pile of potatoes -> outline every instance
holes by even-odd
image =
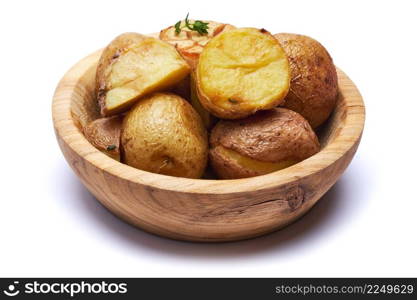
[[[338,89],[336,69],[329,54],[320,43],[306,36],[283,33],[272,35],[264,29],[248,28],[237,28],[228,24],[206,21],[208,28],[206,33],[197,32],[185,26],[178,30],[177,25],[161,30],[159,38],[133,33],[125,33],[113,40],[104,50],[98,63],[96,77],[96,91],[97,101],[102,117],[88,124],[84,129],[84,134],[91,144],[109,156],[138,169],[156,173],[180,177],[195,178],[208,177],[210,172],[222,179],[234,179],[262,175],[291,166],[317,153],[321,149],[315,130],[326,121],[335,107]]]

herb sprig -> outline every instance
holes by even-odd
[[[185,25],[181,26],[182,21],[181,20],[179,21],[174,25],[176,34],[178,34],[181,32],[182,28],[187,28],[191,30],[191,31],[195,31],[199,33],[201,35],[207,34],[208,32],[208,25],[209,23],[204,22],[200,20],[197,20],[192,23],[188,20],[189,13],[187,13],[185,20]]]

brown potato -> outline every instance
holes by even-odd
[[[135,33],[125,33],[115,38],[104,50],[98,64],[96,76],[96,85],[98,102],[103,116],[113,115],[124,111],[130,108],[139,98],[156,91],[161,91],[173,86],[185,78],[190,72],[190,68],[183,58],[179,54],[172,45],[155,38]]]
[[[98,119],[91,122],[84,128],[84,134],[87,140],[95,147],[110,157],[119,161],[120,161],[120,139],[123,117],[119,116],[112,116],[114,117],[102,118]]]
[[[174,25],[164,29],[160,32],[159,38],[175,46],[180,53],[183,57],[189,64],[193,68],[196,66],[199,56],[202,51],[204,47],[210,39],[222,32],[235,28],[234,26],[227,24],[220,23],[212,21],[203,21],[208,23],[208,33],[201,35],[200,33],[191,30],[187,28],[182,28],[180,33],[177,34]],[[181,27],[183,27],[185,23],[182,20]],[[194,23],[194,20],[190,20],[191,23]]]
[[[173,87],[170,91],[173,93],[178,95],[188,101],[191,101],[191,75],[189,75],[186,77]]]
[[[280,104],[286,96],[289,89],[290,77],[289,64],[285,53],[278,42],[270,33],[263,29],[247,28],[241,28],[224,32],[216,36],[208,42],[200,56],[195,73],[196,75],[197,95],[202,105],[210,112],[219,118],[232,119],[242,118],[254,113],[259,110],[264,110],[272,108]]]
[[[199,115],[188,102],[176,95],[168,93],[155,93],[142,99],[128,112],[124,119],[121,139],[124,161],[129,165],[150,172],[180,177],[195,178],[201,178],[207,163],[208,148],[207,133]]]
[[[320,147],[317,137],[307,121],[297,113],[284,108],[276,108],[266,111],[261,111],[245,119],[232,121],[220,120],[211,132],[209,153],[211,166],[219,177],[225,179],[231,179],[251,177],[265,174],[285,168],[306,159],[319,151]]]
[[[191,82],[190,87],[191,85],[190,98],[190,102],[193,107],[199,114],[204,124],[207,129],[211,129],[214,126],[218,119],[204,108],[201,104],[196,91],[196,86],[194,76],[191,76]]]
[[[291,76],[290,90],[285,100],[284,106],[299,113],[307,119],[312,127],[315,128],[322,124],[329,117],[335,106],[338,90],[337,76],[336,69],[330,56],[324,47],[317,41],[309,37],[301,35],[284,33],[280,33],[275,35],[286,53],[290,62]]]

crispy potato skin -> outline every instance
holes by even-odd
[[[133,107],[124,118],[121,140],[123,148],[124,161],[130,166],[150,172],[174,176],[192,178],[201,178],[207,163],[208,149],[207,132],[199,116],[188,102],[176,95],[168,93],[155,93],[144,98]]]
[[[159,37],[160,39],[169,43],[175,46],[176,48],[191,67],[194,68],[197,64],[198,59],[204,47],[210,39],[222,32],[230,30],[235,28],[234,26],[227,24],[220,23],[212,21],[203,21],[208,23],[208,34],[200,35],[197,31],[192,31],[187,28],[182,28],[180,33],[178,35],[175,31],[175,27],[171,26],[165,29],[161,30]],[[182,21],[181,26],[184,26],[184,21]],[[195,21],[191,20],[189,21],[193,23]]]
[[[121,129],[123,120],[123,116],[112,116],[114,117],[103,118],[97,119],[89,123],[84,129],[84,134],[87,140],[95,147],[110,157],[116,160],[120,161],[120,141]]]
[[[252,114],[259,110],[265,110],[275,107],[281,103],[289,91],[290,75],[288,60],[284,51],[278,42],[270,33],[263,29],[249,28],[241,28],[223,32],[209,41],[201,53],[195,73],[198,97],[202,105],[215,116],[226,119],[236,119],[243,118]]]
[[[190,88],[190,102],[193,107],[199,114],[206,128],[209,129],[213,128],[216,123],[219,120],[202,106],[199,99],[197,95],[195,80],[193,75],[191,75]]]
[[[284,108],[275,108],[267,111],[261,111],[245,119],[231,121],[223,120],[219,121],[213,129],[210,138],[210,148],[209,153],[211,166],[219,177],[225,179],[241,178],[261,175],[284,168],[301,161],[311,156],[319,151],[320,147],[317,137],[307,121],[299,114],[288,109]],[[246,167],[239,163],[239,160],[245,161],[245,158],[250,159],[245,163]],[[233,151],[232,155],[228,155],[227,151]],[[236,159],[236,155],[243,157]],[[257,166],[256,162],[261,162]],[[250,169],[251,165],[255,166]]]
[[[136,33],[124,33],[114,39],[104,50],[98,64],[96,75],[96,83],[97,99],[103,116],[108,116],[123,112],[127,110],[140,98],[153,92],[165,90],[175,85],[186,77],[190,72],[190,68],[183,58],[178,53],[173,46],[158,39]]]
[[[299,113],[305,117],[313,128],[315,128],[322,124],[329,116],[335,106],[338,90],[337,76],[336,69],[330,56],[324,47],[317,41],[309,37],[301,35],[284,33],[274,35],[280,43],[287,55],[290,63],[291,75],[291,79],[290,90],[285,100],[284,106]]]

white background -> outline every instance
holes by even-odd
[[[0,5],[0,97],[1,121],[0,276],[310,276],[417,276],[416,241],[417,219],[417,147],[417,71],[417,8],[412,1],[227,1],[155,1],[73,1],[2,1]],[[125,31],[156,32],[184,17],[188,11],[192,18],[222,20],[238,26],[264,27],[272,32],[292,32],[310,35],[324,44],[332,55],[336,64],[346,72],[358,86],[365,100],[367,111],[366,128],[357,155],[340,180],[304,218],[284,230],[250,241],[222,244],[197,244],[173,241],[151,235],[129,226],[106,211],[81,184],[66,163],[55,141],[51,117],[51,99],[56,85],[66,70],[83,57],[108,43],[115,36]]]

